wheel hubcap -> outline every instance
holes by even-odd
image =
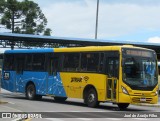
[[[94,102],[95,98],[94,94],[90,94],[88,98],[89,103],[90,102]]]
[[[32,97],[34,93],[33,89],[31,88],[29,88],[28,95],[30,97]]]

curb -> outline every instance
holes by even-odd
[[[11,121],[31,121],[31,118],[27,119],[21,118],[17,118]]]
[[[31,121],[33,119],[31,118],[27,118],[29,119],[25,119],[24,121]]]
[[[0,104],[5,104],[9,102],[1,101],[0,99]]]

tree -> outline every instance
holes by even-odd
[[[0,0],[0,16],[4,9],[4,6],[5,0]]]
[[[44,31],[44,35],[48,36],[52,36],[51,35],[52,30],[49,28],[48,28]]]
[[[5,0],[0,0],[0,24],[2,21],[1,17],[4,9]]]
[[[47,30],[45,30],[45,26],[47,25],[47,20],[45,16],[42,12],[42,11],[38,5],[32,1],[26,0],[22,0],[24,1],[20,2],[16,0],[0,0],[0,15],[1,19],[0,24],[4,26],[7,30],[8,29],[12,30],[12,33],[32,34],[36,34],[38,35],[43,32],[51,32],[51,29]],[[50,35],[50,33],[47,34]]]

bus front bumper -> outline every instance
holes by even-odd
[[[140,103],[153,104],[157,104],[158,102],[158,95],[153,96],[149,96],[145,97],[146,96],[140,96],[128,95],[121,93],[121,97],[120,95],[118,102],[121,103],[126,103],[135,104]]]

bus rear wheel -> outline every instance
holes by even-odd
[[[57,102],[63,102],[68,98],[66,97],[54,97],[54,100]]]
[[[88,106],[89,107],[95,108],[96,107],[99,105],[97,93],[95,89],[91,88],[86,95],[84,101]]]
[[[120,110],[125,110],[129,105],[129,103],[119,103],[117,104]]]
[[[26,89],[26,95],[27,99],[32,100],[36,99],[36,90],[34,84],[29,84]]]

